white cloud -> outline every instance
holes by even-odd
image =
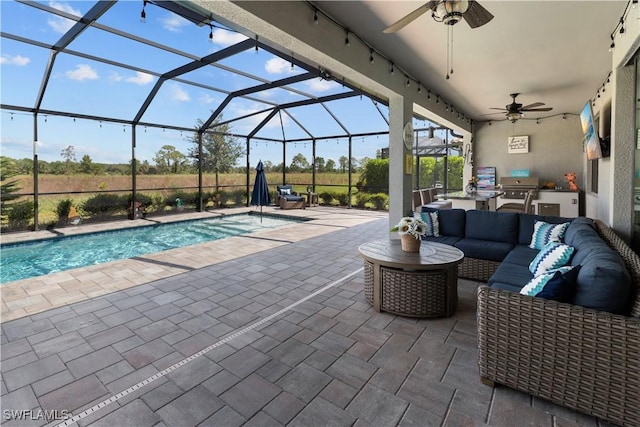
[[[190,101],[190,97],[187,92],[177,85],[174,84],[170,89],[171,99],[177,101],[181,102],[185,102]]]
[[[304,82],[309,88],[309,89],[315,92],[325,92],[331,90],[339,85],[335,81],[325,80],[318,78],[314,79]]]
[[[58,16],[54,16],[49,18],[47,22],[50,27],[56,32],[62,34],[66,33],[76,22],[66,18]],[[83,15],[79,10],[75,9],[68,4],[59,2],[51,1],[49,4],[50,7],[81,17]]]
[[[30,58],[24,57],[20,55],[10,56],[12,55],[5,54],[1,56],[0,57],[0,64],[13,65],[22,66],[26,65],[31,62]]]
[[[98,79],[98,74],[91,66],[84,64],[77,65],[75,70],[66,71],[65,74],[69,79],[74,80],[82,81],[83,80],[93,80]]]
[[[136,72],[136,73],[135,77],[129,77],[124,79],[125,81],[129,83],[133,83],[141,86],[146,85],[152,82],[153,82],[154,78],[153,75],[141,72]]]
[[[268,60],[265,64],[265,69],[268,73],[273,74],[277,74],[290,73],[292,72],[291,67],[291,63],[279,57],[275,57]]]
[[[165,17],[160,20],[163,26],[163,28],[171,32],[181,32],[183,27],[191,24],[191,22],[173,13],[170,13]]]
[[[226,30],[216,28],[213,32],[213,43],[223,46],[229,46],[243,41],[247,39],[245,35]]]
[[[199,99],[202,104],[212,104],[218,101],[216,99],[215,97],[208,94],[203,94]]]

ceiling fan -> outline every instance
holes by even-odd
[[[472,0],[431,0],[386,28],[383,33],[395,33],[419,17],[426,12],[431,11],[432,18],[437,22],[442,22],[447,25],[455,25],[463,18],[471,28],[476,28],[485,24],[493,19],[493,15],[476,1]]]
[[[448,80],[453,71],[452,49],[448,47],[453,45],[453,26],[463,19],[464,19],[471,28],[477,28],[487,23],[493,19],[493,15],[489,12],[475,0],[431,0],[429,1],[383,30],[384,33],[395,33],[419,17],[426,12],[431,11],[432,18],[437,22],[441,22],[447,25],[448,30],[447,53],[447,70],[446,79]]]
[[[546,105],[541,102],[537,102],[524,106],[521,104],[516,102],[516,98],[520,93],[514,93],[509,95],[512,97],[512,103],[505,106],[505,108],[499,108],[495,107],[489,108],[495,110],[501,110],[501,112],[505,112],[507,119],[514,123],[524,115],[524,112],[540,112],[551,111],[552,107],[537,108]],[[500,113],[491,113],[485,115],[498,114]]]

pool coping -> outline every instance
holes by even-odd
[[[6,283],[0,286],[0,322],[7,321],[150,282],[284,245],[389,216],[386,211],[372,211],[331,207],[317,207],[305,209],[283,211],[277,206],[263,207],[263,213],[272,216],[307,219],[307,221],[289,224],[275,229],[270,229],[146,255]],[[12,234],[2,236],[3,243],[24,242],[59,236],[70,236],[132,227],[132,223],[165,223],[252,212],[259,213],[256,207],[185,213],[141,219],[117,221],[99,224],[91,224]]]

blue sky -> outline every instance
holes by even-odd
[[[172,13],[151,4],[146,5],[146,23],[140,23],[141,1],[119,1],[99,19],[98,23],[171,48],[184,55],[166,52],[158,48],[129,40],[97,28],[89,28],[68,46],[69,50],[130,65],[126,68],[67,53],[58,54],[41,108],[127,120],[133,119],[158,79],[153,73],[161,74],[243,40],[245,36],[225,29],[213,28],[213,43],[209,42],[210,27],[200,27]],[[87,153],[96,162],[127,162],[131,155],[131,127],[112,123],[83,120],[78,118],[40,115],[37,151],[40,159],[50,161],[61,160],[60,151],[70,145],[74,146],[78,160]],[[0,54],[0,97],[3,104],[33,107],[49,60],[49,50],[3,37]],[[181,76],[185,80],[222,90],[231,91],[261,84],[259,80],[230,72],[224,67],[230,67],[271,82],[305,71],[265,51],[251,49],[220,62],[221,67],[207,66]],[[169,81],[164,84],[143,116],[143,121],[192,128],[198,118],[206,119],[225,97],[225,93],[178,81]],[[73,21],[20,3],[2,0],[0,6],[2,31],[35,40],[48,46],[54,44],[73,25]],[[287,114],[277,115],[257,135],[265,137],[295,139],[308,136],[296,121],[316,136],[336,135],[344,132],[320,104],[291,110]],[[356,97],[325,104],[351,133],[386,131],[388,127],[371,99]],[[19,158],[33,157],[33,117],[29,114],[1,110],[1,155]],[[136,157],[149,162],[162,145],[172,145],[185,153],[191,144],[185,141],[187,132],[138,127]],[[271,103],[283,103],[306,99],[302,94],[280,88],[252,95],[250,99],[234,99],[224,111],[224,120],[267,109]],[[342,85],[317,78],[289,86],[302,93],[323,96],[347,91]],[[261,161],[282,162],[282,144],[253,140],[251,144],[251,164]],[[353,157],[375,157],[376,151],[389,145],[387,135],[353,139]],[[317,155],[335,160],[348,154],[347,137],[317,142]],[[45,1],[38,4],[78,16],[84,15],[96,3],[83,1]],[[262,114],[231,123],[232,132],[245,135],[264,118]],[[311,161],[311,143],[287,144],[287,165],[295,154],[301,153]],[[384,116],[389,115],[386,106],[378,106]],[[414,127],[424,126],[424,122],[415,122]],[[238,163],[244,166],[246,159],[241,158]]]

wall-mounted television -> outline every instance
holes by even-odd
[[[580,114],[580,118],[581,122],[584,139],[584,145],[588,160],[593,160],[602,158],[609,155],[607,146],[604,151],[602,145],[604,141],[601,140],[598,134],[597,124],[594,119],[593,111],[591,101],[587,101]]]

